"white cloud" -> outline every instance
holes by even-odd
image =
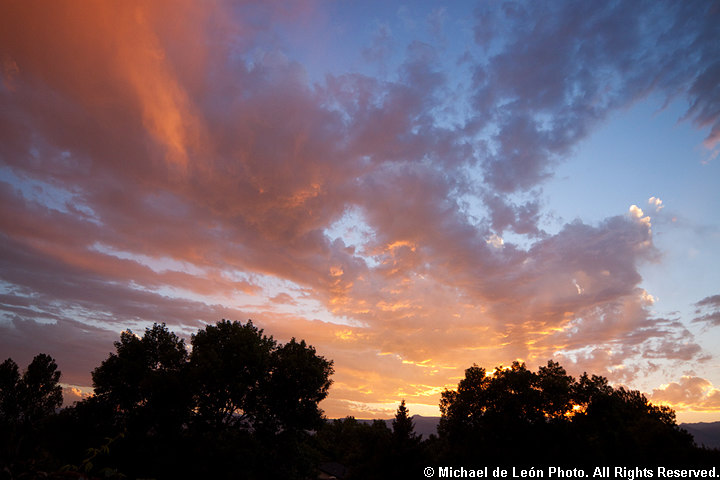
[[[660,198],[653,196],[648,199],[648,204],[654,207],[656,212],[658,212],[664,208],[663,202]]]
[[[487,240],[486,238],[486,243],[490,245],[495,248],[502,248],[504,244],[504,239],[496,234],[492,234]]]

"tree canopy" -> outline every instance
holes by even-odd
[[[265,375],[270,371],[272,352],[277,347],[273,338],[267,336],[250,322],[244,324],[224,320],[214,325],[209,325],[192,337],[193,352],[190,359],[193,378],[193,395],[197,410],[198,419],[210,426],[251,424],[259,412]]]
[[[392,422],[392,428],[394,437],[399,441],[405,443],[413,442],[419,438],[415,433],[413,421],[409,414],[409,411],[405,404],[405,400],[403,399],[397,409],[395,417]]]
[[[317,427],[323,416],[317,404],[326,397],[331,383],[330,377],[333,372],[332,362],[318,355],[313,347],[294,339],[283,345],[266,335],[251,322],[244,324],[224,320],[214,325],[209,325],[192,337],[192,353],[190,358],[193,386],[193,395],[198,421],[210,426],[233,425],[243,425],[267,431],[306,429]]]
[[[18,365],[10,358],[6,359],[0,366],[0,418],[5,422],[12,424],[32,424],[52,414],[63,402],[62,387],[58,384],[61,374],[54,359],[47,354],[37,354],[21,376]]]
[[[278,446],[296,443],[306,430],[318,428],[324,419],[318,403],[327,396],[333,371],[332,362],[318,355],[313,347],[294,338],[282,345],[249,321],[245,323],[223,320],[199,331],[191,337],[191,354],[187,350],[184,340],[168,330],[166,324],[155,324],[141,337],[130,331],[123,332],[112,353],[91,373],[96,395],[81,407],[98,415],[97,425],[106,424],[106,436],[125,435],[112,447],[134,458],[136,473],[160,475],[178,467],[172,464],[172,452],[187,451],[189,455],[205,458],[206,467],[197,475],[218,475],[225,470],[248,475],[256,466],[235,458],[248,449],[254,452],[253,461],[259,461],[258,449],[269,452]],[[273,443],[261,448],[257,441]],[[167,459],[165,463],[158,462],[162,455]],[[284,462],[275,462],[274,466],[279,468]],[[232,451],[227,450],[228,445],[235,445]]]
[[[4,464],[22,463],[26,459],[41,456],[38,446],[43,436],[43,429],[63,402],[62,387],[58,384],[61,374],[54,359],[46,354],[37,354],[21,375],[18,365],[9,357],[0,366],[0,470]]]
[[[96,401],[111,406],[116,413],[118,422],[131,421],[141,422],[148,428],[162,429],[176,427],[188,417],[190,405],[188,389],[184,378],[186,373],[188,356],[184,341],[168,330],[166,324],[154,324],[141,338],[129,330],[122,332],[119,341],[114,343],[116,352],[111,354],[92,373],[93,384]]]
[[[528,369],[524,363],[515,362],[508,368],[497,367],[491,374],[477,364],[467,369],[456,390],[446,390],[442,393],[440,407],[442,415],[438,433],[450,444],[457,457],[469,456],[478,449],[491,453],[499,461],[513,461],[513,448],[520,437],[534,448],[522,458],[529,462],[549,461],[561,455],[577,463],[589,463],[607,460],[631,460],[637,463],[657,458],[660,451],[666,452],[669,458],[680,458],[693,448],[693,438],[677,426],[673,411],[667,407],[653,405],[640,392],[610,386],[605,378],[584,374],[576,381],[556,362],[550,361],[536,372]]]
[[[441,396],[438,435],[420,438],[404,399],[399,403],[393,420],[359,421],[351,417],[327,421],[318,405],[328,394],[334,365],[303,340],[277,341],[253,324],[223,320],[206,326],[190,337],[190,347],[164,324],[154,324],[141,336],[129,331],[122,332],[112,351],[91,374],[96,394],[58,412],[62,399],[59,370],[52,356],[38,354],[23,372],[11,358],[0,364],[0,469],[13,475],[31,471],[31,478],[77,475],[87,478],[279,478],[300,479],[315,478],[323,465],[326,471],[341,472],[345,480],[403,478],[420,474],[427,465],[558,465],[566,467],[609,464],[646,465],[716,465],[720,452],[696,448],[690,435],[678,427],[673,410],[652,404],[640,392],[610,385],[606,378],[585,373],[576,380],[558,363],[551,361],[532,372],[522,361],[488,371],[477,365],[469,367],[455,389],[446,389]]]

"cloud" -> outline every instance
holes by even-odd
[[[714,296],[709,296],[695,303],[696,309],[695,313],[700,316],[694,318],[694,322],[706,323],[712,326],[716,326],[720,325],[720,295],[712,295]]]
[[[417,403],[436,403],[437,387],[452,384],[473,361],[489,366],[519,358],[542,363],[554,355],[625,378],[638,374],[631,365],[644,355],[669,361],[697,359],[703,353],[681,323],[652,314],[652,296],[641,287],[640,264],[657,258],[649,218],[637,206],[593,224],[578,220],[547,232],[540,186],[606,116],[652,93],[687,96],[691,104],[686,119],[713,132],[719,122],[711,76],[718,46],[713,5],[633,3],[579,5],[524,5],[480,6],[463,90],[447,68],[451,9],[433,11],[427,18],[439,45],[426,38],[407,40],[380,22],[370,47],[354,52],[388,68],[381,78],[353,71],[318,76],[297,60],[304,45],[283,41],[284,27],[316,21],[314,2],[292,4],[291,10],[262,3],[190,2],[79,5],[61,1],[52,3],[6,2],[0,9],[0,330],[0,347],[18,361],[42,351],[55,356],[69,385],[83,387],[122,329],[164,321],[185,336],[221,318],[252,319],[278,338],[303,337],[336,363],[333,409],[362,402],[384,408],[402,394]],[[653,196],[648,204],[658,212],[663,203]],[[710,296],[696,307],[714,309]],[[713,323],[713,311],[700,318]]]
[[[86,399],[92,396],[92,392],[88,392],[86,388],[68,385],[69,386],[63,386],[62,395],[63,393],[63,406],[70,406],[74,404],[79,401]]]
[[[656,212],[660,212],[664,207],[662,200],[656,197],[653,196],[649,198],[648,203],[651,206],[655,208]]]
[[[656,403],[666,403],[678,409],[700,411],[720,411],[720,389],[716,388],[711,382],[706,379],[695,376],[684,376],[677,382],[672,382],[657,389],[653,390],[650,400]]]
[[[16,316],[8,323],[3,321],[0,325],[2,336],[0,343],[4,356],[12,358],[20,365],[28,365],[34,356],[40,353],[46,353],[54,358],[62,374],[61,381],[73,385],[89,386],[90,369],[97,367],[112,349],[112,342],[117,340],[117,333],[64,318],[50,323],[46,318],[41,322],[26,318],[33,318],[22,311],[18,311]]]
[[[528,190],[552,174],[552,167],[611,112],[653,92],[671,99],[684,94],[691,105],[684,118],[711,130],[705,142],[708,149],[717,145],[720,116],[717,99],[717,82],[710,81],[718,67],[716,59],[720,52],[713,26],[719,14],[717,6],[699,2],[676,4],[637,2],[617,4],[599,3],[590,6],[558,1],[551,6],[540,4],[485,4],[478,8],[475,35],[479,48],[487,51],[488,60],[475,67],[474,102],[480,124],[492,130],[490,155],[484,160],[485,180],[496,189],[505,192]]]

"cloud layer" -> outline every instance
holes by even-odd
[[[98,3],[8,1],[0,9],[0,295],[0,349],[23,364],[39,351],[55,355],[69,385],[88,385],[89,371],[105,357],[120,330],[160,321],[185,334],[221,318],[252,319],[278,338],[303,337],[336,362],[335,386],[325,408],[334,416],[358,409],[375,412],[406,397],[414,404],[436,405],[439,391],[475,361],[490,366],[520,358],[541,364],[552,356],[626,383],[644,372],[640,357],[680,363],[708,357],[682,322],[655,315],[652,295],[641,287],[640,264],[659,258],[652,239],[651,218],[635,205],[594,225],[578,219],[550,232],[539,192],[543,182],[608,115],[652,94],[668,102],[683,97],[689,105],[684,119],[708,131],[705,147],[716,150],[720,137],[718,5],[706,2],[668,2],[484,4],[472,14],[472,42],[463,50],[448,50],[444,15],[435,10],[426,27],[436,43],[398,36],[385,26],[354,55],[385,73],[374,76],[365,68],[319,75],[297,59],[313,55],[309,32],[333,24],[321,3],[299,1],[281,9],[261,2],[147,2]],[[698,308],[718,307],[712,297],[697,303]],[[697,318],[716,325],[714,311]],[[658,212],[662,201],[650,199]]]

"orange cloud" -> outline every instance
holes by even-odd
[[[217,6],[211,2],[202,6],[188,2],[173,2],[172,13],[168,14],[165,3],[125,2],[96,2],[80,5],[73,1],[43,2],[11,2],[4,16],[2,40],[6,65],[14,65],[14,69],[3,69],[25,80],[35,77],[54,89],[56,93],[82,105],[91,116],[107,122],[106,127],[124,127],[117,122],[133,120],[132,116],[137,116],[149,137],[153,139],[164,152],[164,157],[182,170],[186,169],[190,148],[197,148],[202,126],[190,99],[187,87],[177,76],[192,69],[205,70],[203,44],[190,40],[200,36],[204,23]],[[120,108],[125,109],[125,118],[112,119],[107,114]]]
[[[83,400],[92,396],[92,391],[86,387],[81,387],[69,385],[63,387],[62,394],[63,392],[63,405],[68,406],[72,405],[77,402]]]
[[[720,411],[720,389],[716,387],[708,380],[697,376],[684,376],[677,382],[672,382],[661,387],[653,390],[650,400],[659,403],[667,404],[676,409],[682,411]]]
[[[504,50],[467,82],[472,102],[447,105],[451,84],[436,48],[413,42],[393,75],[383,78],[352,72],[329,74],[317,82],[294,55],[304,44],[283,45],[279,33],[326,21],[316,2],[95,2],[7,0],[0,6],[0,261],[0,348],[18,357],[45,351],[55,356],[72,385],[89,385],[89,372],[110,351],[118,331],[164,321],[185,336],[219,318],[251,319],[278,338],[303,337],[336,364],[335,384],[326,408],[334,416],[346,411],[393,412],[400,395],[425,408],[436,408],[440,390],[457,382],[466,367],[476,362],[489,368],[519,358],[542,365],[550,358],[564,359],[573,367],[632,381],[649,359],[666,362],[698,360],[704,354],[691,332],[679,321],[656,317],[652,295],[641,287],[640,263],[658,258],[648,217],[637,207],[594,223],[577,220],[545,233],[541,198],[534,191],[555,164],[607,114],[649,88],[626,84],[627,92],[605,94],[571,68],[589,60],[546,58],[553,66],[546,78],[548,97],[522,82],[536,75]],[[592,114],[563,88],[572,83],[601,99]],[[697,303],[699,321],[717,323],[715,296]],[[437,118],[454,109],[470,111],[467,124],[457,128]],[[631,45],[622,53],[636,59],[640,46]],[[603,67],[615,72],[612,59],[604,59]],[[700,404],[716,397],[705,389]],[[544,129],[535,116],[551,117]]]

